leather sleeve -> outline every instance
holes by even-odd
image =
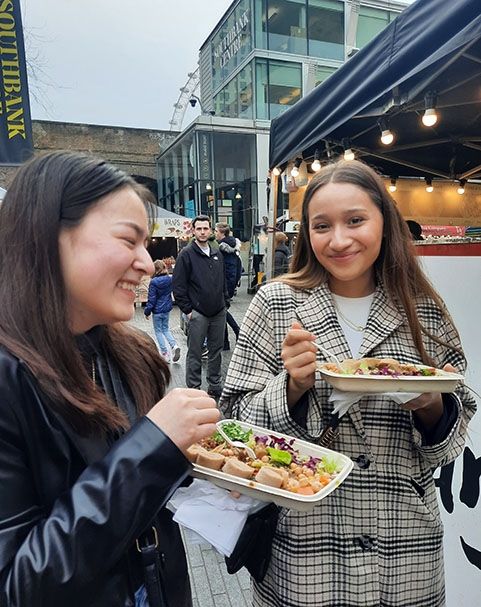
[[[16,410],[28,396],[25,386],[18,386],[16,390],[4,382],[4,374],[0,382],[0,607],[42,607],[79,605],[83,587],[101,583],[110,570],[116,566],[141,532],[148,526],[158,510],[190,472],[190,464],[165,434],[147,418],[143,418],[115,444],[104,458],[85,469],[71,488],[59,497],[48,509],[36,493],[27,443],[30,437],[25,435]]]

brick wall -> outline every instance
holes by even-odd
[[[32,125],[33,137],[35,152],[43,152],[59,150],[69,150],[91,152],[111,162],[130,174],[144,177],[148,179],[156,180],[156,171],[155,160],[161,150],[165,147],[177,136],[178,132],[72,123],[33,120]],[[0,186],[7,188],[15,173],[16,167],[0,167]]]

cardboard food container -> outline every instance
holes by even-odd
[[[459,382],[465,380],[462,375],[437,369],[435,376],[400,376],[396,377],[376,375],[364,375],[337,373],[327,369],[325,364],[320,363],[318,367],[322,378],[333,387],[346,392],[371,393],[393,393],[397,392],[420,393],[453,393]],[[429,367],[422,365],[415,365],[420,369]]]
[[[262,501],[271,502],[283,507],[301,511],[310,511],[341,484],[349,474],[354,466],[351,458],[343,454],[294,437],[279,433],[247,423],[231,419],[219,421],[219,425],[234,422],[246,431],[251,429],[256,436],[270,436],[284,439],[288,441],[293,441],[291,446],[303,456],[320,458],[327,456],[335,460],[338,464],[338,471],[332,480],[313,495],[296,494],[285,489],[280,489],[259,483],[251,479],[245,479],[205,467],[194,464],[192,476],[207,480],[220,487],[241,493]]]

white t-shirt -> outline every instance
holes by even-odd
[[[202,245],[198,242],[196,240],[196,244],[199,248],[205,255],[210,256],[210,247],[208,244],[204,245]]]
[[[359,327],[365,328],[368,318],[371,305],[374,298],[374,293],[364,297],[356,298],[351,298],[345,297],[331,293],[334,303],[338,319],[340,326],[343,331],[351,351],[353,358],[357,358],[364,336],[364,330],[359,330],[355,329],[350,325],[355,325]]]

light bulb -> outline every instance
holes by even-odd
[[[459,186],[457,190],[457,192],[459,195],[463,195],[465,192],[465,188],[463,186]]]
[[[432,185],[427,185],[425,189],[426,189],[426,192],[431,193],[432,193],[434,189]]]
[[[438,118],[438,116],[435,109],[433,108],[429,108],[427,109],[426,109],[423,116],[422,117],[422,122],[425,126],[430,127],[434,126],[437,122]]]
[[[212,190],[212,185],[209,183],[207,183],[206,186],[206,190]]]
[[[434,189],[432,183],[432,178],[426,177],[425,180],[426,186],[425,190],[429,193],[432,193]]]
[[[388,145],[392,144],[394,140],[394,136],[392,132],[388,129],[382,131],[381,136],[381,141],[384,145]]]
[[[237,192],[235,196],[235,199],[241,199],[242,197],[243,196],[239,193],[241,192]]]
[[[355,159],[355,155],[351,148],[349,148],[344,151],[344,160],[349,161],[351,161]]]
[[[318,172],[321,168],[321,164],[319,160],[320,159],[315,159],[312,163],[311,168],[314,172]]]
[[[293,177],[297,177],[299,174],[299,168],[295,166],[294,166],[291,171],[291,176]]]
[[[277,167],[274,167],[273,171],[272,171],[275,176],[276,176],[280,175],[281,171],[279,167],[275,166]]]

